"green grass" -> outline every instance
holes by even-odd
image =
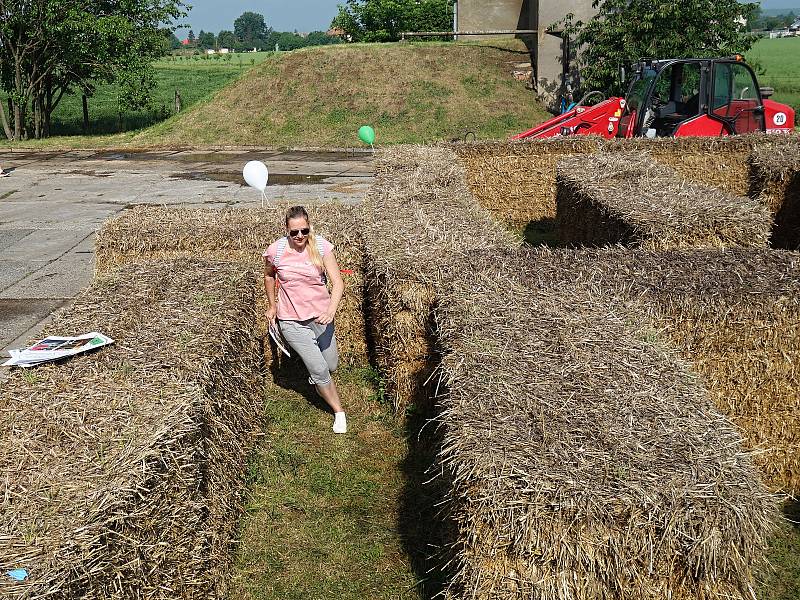
[[[502,139],[544,119],[549,115],[536,101],[534,95],[511,76],[513,64],[528,57],[526,49],[511,43],[500,45],[431,42],[408,44],[357,44],[310,48],[271,57],[208,101],[197,104],[192,110],[135,136],[137,145],[182,146],[188,144],[214,145],[236,143],[246,145],[339,147],[359,145],[356,134],[360,126],[368,123],[376,129],[377,144],[418,143],[462,138],[471,131],[480,139]]]
[[[97,135],[117,133],[145,128],[173,116],[175,89],[179,90],[182,99],[183,109],[187,109],[200,100],[206,99],[236,79],[249,69],[263,61],[271,53],[262,52],[207,56],[183,56],[167,57],[155,63],[156,83],[151,108],[137,111],[126,111],[120,116],[118,106],[119,89],[117,85],[103,84],[98,86],[94,95],[88,99],[90,134]],[[83,134],[82,100],[80,95],[68,95],[63,98],[54,111],[51,122],[51,135],[56,136],[79,136]],[[5,102],[5,97],[0,93],[0,101]]]
[[[433,42],[397,44],[352,44],[309,48],[283,53],[264,53],[254,57],[255,66],[246,64],[252,55],[233,56],[229,63],[224,59],[173,59],[157,62],[158,82],[154,109],[126,115],[121,125],[117,113],[117,92],[111,85],[100,89],[90,103],[93,136],[81,136],[81,98],[69,99],[55,114],[53,133],[73,136],[26,142],[25,146],[43,148],[118,147],[211,147],[223,145],[349,147],[361,145],[355,134],[361,125],[372,124],[377,134],[376,144],[419,143],[465,138],[504,139],[550,116],[524,84],[512,79],[513,64],[528,59],[528,52],[518,40],[501,40],[490,44]],[[172,116],[174,88],[179,88],[187,110]]]
[[[784,513],[788,521],[782,525],[780,532],[771,541],[768,558],[773,567],[762,574],[760,578],[763,582],[759,589],[759,600],[797,600],[800,596],[800,503],[789,501],[784,508]]]
[[[279,370],[266,387],[266,431],[250,469],[250,492],[240,532],[241,543],[230,585],[232,598],[240,600],[416,599],[424,597],[426,583],[415,567],[416,556],[424,552],[424,546],[404,515],[419,516],[418,504],[424,493],[408,486],[421,486],[422,476],[409,475],[409,446],[404,432],[381,401],[379,383],[372,369],[345,369],[335,376],[348,415],[349,433],[338,437],[330,431],[332,416],[326,411],[299,369],[290,365]]]
[[[773,100],[790,105],[800,115],[800,37],[767,39],[759,39],[747,55],[747,59],[757,70],[760,85],[774,88],[776,93],[772,96]]]

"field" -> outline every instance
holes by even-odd
[[[26,142],[34,146],[118,146],[133,145],[141,147],[242,145],[339,147],[360,145],[355,133],[361,125],[370,124],[376,129],[378,145],[403,142],[416,143],[446,139],[498,139],[523,130],[549,116],[530,91],[512,76],[515,64],[529,60],[525,46],[513,40],[484,45],[472,43],[361,44],[307,48],[291,52],[214,58],[168,60],[157,63],[159,82],[154,109],[125,115],[121,127],[118,121],[116,93],[112,86],[104,87],[90,103],[92,136]],[[53,131],[57,135],[81,135],[81,98],[72,98],[57,110]],[[175,89],[179,89],[188,109],[174,117],[172,109]]]
[[[119,91],[116,85],[105,84],[99,85],[93,97],[88,100],[90,130],[91,135],[110,134],[146,128],[174,115],[175,90],[179,90],[184,110],[197,102],[208,98],[220,89],[239,77],[251,67],[265,60],[271,53],[253,53],[206,56],[181,56],[167,57],[155,63],[156,83],[151,108],[138,111],[125,111],[120,115],[118,108]],[[70,95],[63,98],[53,114],[51,128],[52,136],[77,136],[83,134],[82,104],[80,95]],[[1,94],[0,99],[6,100]]]
[[[766,39],[758,40],[746,57],[756,69],[760,85],[775,88],[774,100],[791,105],[800,114],[800,58],[800,37],[792,38]]]

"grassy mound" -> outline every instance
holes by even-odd
[[[428,43],[420,44],[365,44],[311,48],[272,56],[206,102],[200,103],[182,114],[131,138],[136,146],[169,145],[347,146],[359,144],[355,133],[365,122],[376,128],[378,144],[430,141],[463,137],[468,131],[480,138],[502,138],[533,125],[549,116],[522,83],[512,78],[513,64],[530,59],[524,46],[506,43],[496,46],[455,43]]]

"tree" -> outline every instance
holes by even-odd
[[[313,31],[306,36],[305,41],[307,46],[317,46],[343,43],[339,37],[331,36],[324,32],[320,31]]]
[[[197,38],[198,46],[203,49],[212,49],[215,47],[216,39],[212,32],[205,32],[201,30]]]
[[[332,22],[332,27],[342,29],[355,42],[374,42],[397,41],[403,31],[449,31],[452,27],[452,0],[346,0],[346,4],[338,6],[339,12]]]
[[[234,32],[237,39],[246,47],[263,49],[272,31],[266,24],[263,15],[248,11],[239,16],[234,22]]]
[[[191,45],[195,45],[196,39],[196,37],[193,30],[191,29],[190,28],[187,38],[190,46]]]
[[[280,32],[277,36],[276,42],[281,50],[287,51],[301,48],[306,46],[306,39],[293,32]]]
[[[0,102],[0,121],[8,139],[19,140],[32,135],[38,138],[48,135],[50,116],[64,95],[77,89],[90,96],[96,84],[101,81],[120,84],[120,107],[137,107],[147,103],[154,84],[152,61],[164,53],[166,37],[164,25],[183,15],[181,0],[128,0],[124,2],[86,2],[82,0],[0,0],[0,87],[11,99],[11,114],[6,117],[5,104]]]
[[[587,22],[572,22],[569,16],[565,22],[565,34],[573,40],[573,45],[578,48],[578,64],[582,88],[587,91],[596,89],[617,94],[622,92],[618,74],[620,66],[628,66],[643,57],[674,58],[723,56],[746,52],[752,46],[754,38],[746,32],[742,19],[747,20],[757,4],[741,4],[736,0],[689,0],[654,3],[648,0],[595,0],[593,6],[599,9],[597,15]]]
[[[218,46],[221,48],[227,48],[231,49],[237,46],[238,41],[234,33],[227,30],[223,30],[218,33],[217,40]]]

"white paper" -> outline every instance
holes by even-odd
[[[29,367],[75,355],[114,343],[114,339],[97,332],[91,332],[80,336],[72,337],[50,336],[39,341],[25,349],[15,349],[9,350],[10,358],[1,366],[12,366]]]
[[[287,356],[291,356],[287,348],[286,349],[285,341],[282,336],[278,327],[274,322],[269,325],[269,333],[279,350]]]

